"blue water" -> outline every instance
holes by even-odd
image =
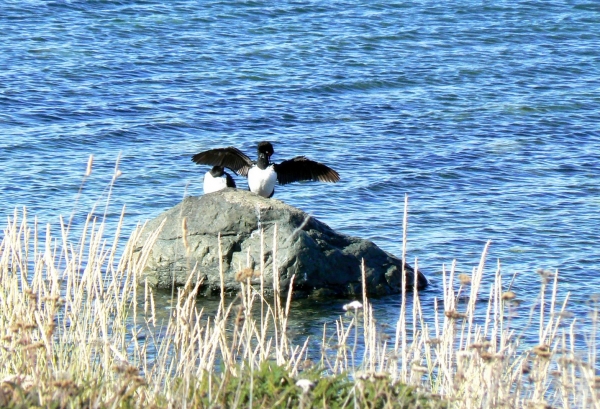
[[[203,169],[190,161],[191,155],[209,148],[233,145],[252,155],[258,140],[274,142],[276,161],[303,154],[332,166],[343,177],[339,184],[306,183],[277,187],[276,198],[301,208],[344,233],[371,239],[387,251],[401,255],[403,197],[409,196],[408,258],[428,276],[433,286],[423,294],[425,308],[442,295],[440,270],[456,259],[459,272],[471,273],[487,240],[492,240],[486,274],[489,283],[499,258],[507,281],[516,272],[514,290],[521,299],[534,303],[539,290],[538,268],[560,271],[560,298],[571,292],[573,312],[585,318],[588,298],[600,287],[600,212],[600,3],[589,1],[473,1],[451,2],[429,1],[204,1],[0,1],[0,216],[6,218],[18,205],[56,226],[59,213],[67,218],[76,209],[76,225],[95,203],[103,212],[117,158],[121,174],[110,194],[109,223],[115,224],[122,206],[126,204],[126,231],[178,203],[187,194],[200,195]],[[377,301],[379,314],[395,321],[399,302],[396,297]],[[78,196],[89,155],[94,154],[94,169]],[[339,314],[328,306],[322,314]]]

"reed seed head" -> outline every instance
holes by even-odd
[[[133,376],[133,381],[136,385],[141,386],[147,385],[147,383],[144,377],[140,376],[135,376],[134,378]]]
[[[470,275],[462,273],[458,275],[458,278],[461,284],[463,285],[467,285],[471,284],[472,279]]]
[[[362,380],[384,380],[389,378],[388,374],[384,372],[370,371],[357,371],[355,374],[356,378]]]
[[[315,365],[314,361],[311,360],[311,359],[307,359],[301,363],[301,368],[305,370],[313,368]]]
[[[241,282],[245,282],[246,280],[251,279],[257,276],[260,276],[260,272],[257,272],[252,268],[247,267],[235,273],[234,277],[236,281]]]
[[[184,247],[186,251],[186,253],[189,253],[190,249],[187,237],[188,235],[187,221],[187,217],[183,217],[182,220],[182,239]]]
[[[132,365],[127,365],[126,372],[127,375],[132,376],[137,376],[139,373],[139,369],[136,367]]]
[[[495,357],[496,356],[492,353],[485,351],[480,351],[480,356],[484,361],[488,361],[488,362],[494,359]]]
[[[447,310],[449,311],[445,311],[445,316],[450,319],[459,319],[466,318],[466,314],[457,312],[458,311],[452,310]]]
[[[533,352],[538,356],[542,358],[549,358],[552,354],[549,346],[544,344],[539,344],[541,345],[538,345],[533,348]]]
[[[62,389],[66,389],[75,388],[76,386],[73,380],[69,379],[58,379],[53,382],[53,385],[57,388]]]
[[[514,299],[515,297],[516,299],[516,295],[514,292],[510,291],[507,291],[502,294],[502,299],[505,300],[509,301]]]
[[[45,346],[45,344],[41,341],[39,341],[26,346],[22,349],[27,350],[33,349],[44,348]]]
[[[551,271],[543,269],[538,269],[536,271],[541,278],[543,283],[547,283],[552,277],[554,275]]]
[[[389,379],[389,374],[385,372],[379,371],[356,371],[355,375],[357,379],[366,380],[384,380]]]
[[[419,360],[413,360],[411,363],[411,367],[413,371],[417,372],[421,372],[423,373],[428,372],[428,368],[422,365],[421,364]]]

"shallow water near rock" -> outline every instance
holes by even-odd
[[[4,218],[19,206],[57,227],[59,214],[68,219],[75,208],[74,226],[80,225],[93,205],[114,228],[123,205],[127,205],[124,234],[179,202],[186,194],[200,195],[204,168],[191,163],[192,154],[215,147],[233,145],[252,155],[258,141],[269,140],[275,145],[275,162],[302,154],[336,168],[343,180],[337,184],[303,183],[277,187],[275,197],[308,212],[342,233],[368,238],[395,255],[401,255],[403,202],[409,195],[407,260],[413,265],[415,259],[432,284],[421,296],[426,309],[442,296],[440,271],[456,259],[458,272],[470,273],[477,264],[486,241],[491,240],[484,282],[491,283],[499,259],[507,284],[516,273],[513,287],[526,312],[539,295],[538,268],[560,272],[559,300],[570,294],[570,308],[586,327],[590,297],[600,289],[598,238],[599,213],[600,111],[600,8],[592,1],[548,2],[542,7],[532,2],[365,2],[243,2],[141,1],[124,3],[99,0],[87,2],[53,1],[4,2],[0,9],[0,108],[0,209]],[[297,305],[327,319],[335,320],[346,300]],[[380,318],[393,324],[398,317],[399,299],[388,297],[374,301]],[[77,196],[90,154],[94,154],[94,170]],[[320,331],[321,318],[300,325],[307,334]],[[528,314],[521,314],[511,325],[526,329]],[[109,190],[117,159],[122,174]]]

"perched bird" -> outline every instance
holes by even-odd
[[[225,172],[223,166],[213,166],[213,168],[205,174],[204,178],[203,187],[205,194],[214,192],[223,189],[227,187],[231,187],[235,188],[236,186],[235,182],[229,174]]]
[[[258,158],[256,163],[235,147],[218,148],[198,153],[192,157],[192,161],[198,164],[225,167],[240,175],[247,177],[249,187],[251,191],[264,197],[272,197],[274,193],[274,187],[276,182],[282,185],[298,181],[309,180],[327,182],[336,182],[340,180],[339,174],[334,170],[323,164],[300,156],[275,164],[269,161],[274,152],[271,142],[259,142],[258,147]]]

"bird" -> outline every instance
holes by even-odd
[[[235,182],[231,176],[226,172],[222,166],[213,166],[213,168],[205,174],[203,184],[203,189],[205,194],[215,192],[224,189],[227,187],[237,188]]]
[[[309,180],[327,182],[338,182],[341,178],[336,171],[321,163],[309,159],[304,156],[298,156],[277,164],[272,163],[270,159],[274,152],[272,144],[266,140],[258,144],[257,151],[258,156],[257,161],[253,161],[246,155],[238,149],[232,146],[224,148],[217,148],[201,152],[192,156],[192,161],[198,164],[225,167],[237,174],[248,178],[249,190],[263,197],[269,198],[273,196],[276,183],[283,185],[298,181],[305,181]]]

